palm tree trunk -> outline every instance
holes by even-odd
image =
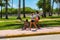
[[[46,17],[46,9],[45,11],[46,5],[46,0],[43,0],[43,17]]]
[[[60,14],[60,1],[59,3],[59,16]]]
[[[58,9],[58,17],[60,15],[60,11],[59,4],[60,6],[59,2],[57,3]]]
[[[53,0],[52,5],[51,14],[53,14],[53,10],[54,4],[54,0]]]
[[[2,18],[2,5],[1,7],[1,20]]]
[[[2,5],[1,6],[1,12],[0,17],[2,20]],[[1,0],[1,5],[2,3],[2,2]]]
[[[13,0],[12,1],[12,9],[13,7]]]
[[[26,17],[25,14],[25,0],[23,0],[23,17],[25,18]]]
[[[6,0],[6,19],[8,19],[8,6],[7,3],[8,5],[8,0]]]
[[[20,7],[21,9],[21,0],[19,0],[19,6],[18,11],[18,15],[17,19],[20,19],[21,21],[21,15],[20,17],[21,12]]]
[[[50,8],[49,12],[49,16],[52,16],[52,11],[50,10],[54,7],[51,8],[51,0],[49,0],[50,7],[49,5]],[[54,3],[53,4],[54,6]]]

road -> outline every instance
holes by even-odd
[[[60,40],[60,34],[56,34],[54,35],[48,35],[36,36],[25,37],[21,37],[13,38],[8,38],[0,39],[1,40]]]

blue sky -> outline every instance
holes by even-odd
[[[38,0],[25,0],[25,5],[26,7],[30,7],[34,9],[38,9],[36,5],[36,4]],[[14,0],[14,4],[13,4],[15,8],[18,8],[18,0]],[[22,4],[24,3],[22,1],[24,0],[21,0],[21,8],[23,5]],[[12,1],[13,0],[10,0],[10,5]]]
[[[38,11],[38,6],[37,8],[36,3],[39,1],[37,0],[25,0],[25,5],[26,7],[30,7],[34,9],[37,9]],[[14,8],[18,8],[18,0],[13,0],[14,2],[13,1],[13,6]],[[23,2],[22,1],[24,0],[21,0],[21,8],[23,5],[22,4]],[[57,6],[55,2],[54,8],[58,7]],[[10,0],[10,5],[12,5],[11,2],[12,4],[12,0]]]

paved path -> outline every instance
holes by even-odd
[[[37,36],[33,36],[27,37],[23,37],[11,38],[6,38],[0,39],[1,40],[60,40],[60,34],[55,34],[57,35],[49,35]]]
[[[24,30],[19,29],[13,30],[0,30],[0,38],[3,37],[13,37],[18,36],[22,37],[23,36],[27,36],[38,35],[49,34],[60,33],[60,27],[50,27],[46,28],[42,28],[36,31]],[[33,29],[32,28],[32,30],[33,30]]]

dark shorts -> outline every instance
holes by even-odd
[[[35,22],[35,20],[31,20],[31,22]]]

